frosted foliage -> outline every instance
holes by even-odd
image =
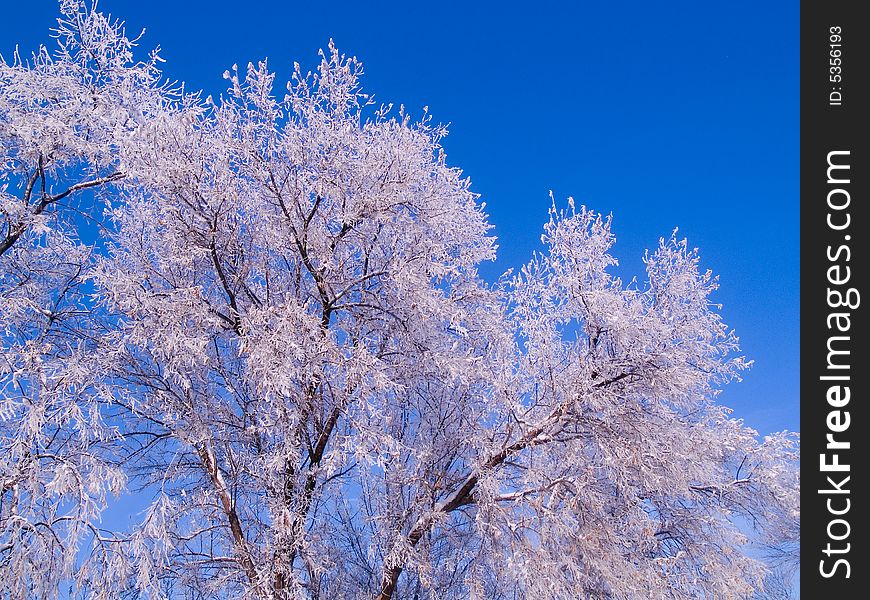
[[[441,143],[446,128],[375,101],[360,90],[361,63],[329,46],[313,73],[296,66],[284,93],[264,62],[226,70],[227,91],[215,100],[165,83],[156,51],[143,60],[121,26],[82,1],[62,1],[56,49],[0,63],[0,137],[3,141],[0,240],[0,483],[0,594],[5,597],[314,599],[583,598],[751,598],[782,587],[799,528],[798,437],[788,431],[762,439],[715,401],[719,391],[749,366],[711,299],[718,282],[676,232],[645,255],[646,276],[626,284],[613,275],[611,219],[586,208],[553,202],[540,253],[493,285],[481,280],[476,267],[496,254],[484,207],[459,169],[448,165]],[[124,494],[136,508],[133,524],[102,514]]]

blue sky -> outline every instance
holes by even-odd
[[[798,431],[799,307],[798,189],[799,122],[798,2],[650,2],[412,3],[180,0],[101,0],[100,8],[126,21],[131,34],[145,28],[144,49],[162,45],[167,75],[215,95],[226,87],[221,75],[228,66],[265,58],[285,80],[295,59],[308,69],[318,64],[316,52],[333,38],[341,51],[359,57],[365,65],[364,88],[382,102],[404,103],[414,115],[428,105],[436,121],[452,123],[445,144],[450,164],[462,167],[485,202],[500,243],[500,260],[483,268],[489,279],[523,262],[538,247],[552,189],[558,201],[570,195],[597,211],[612,212],[622,273],[641,274],[643,250],[676,228],[701,250],[703,265],[721,275],[721,288],[715,298],[755,366],[741,383],[730,386],[720,399],[762,434],[785,428]],[[0,23],[0,51],[8,58],[17,42],[26,53],[48,39],[58,9],[54,0],[6,3]]]

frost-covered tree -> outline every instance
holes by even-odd
[[[715,401],[719,390],[748,366],[710,299],[717,280],[699,267],[698,253],[673,234],[646,255],[646,277],[625,283],[613,273],[611,219],[572,202],[551,208],[540,255],[492,285],[476,269],[497,250],[482,204],[441,148],[445,128],[374,102],[360,90],[361,64],[330,46],[313,74],[296,67],[284,94],[264,62],[227,70],[228,91],[216,101],[165,85],[156,53],[139,63],[121,26],[80,1],[63,1],[57,52],[0,63],[0,137],[3,141],[0,288],[3,351],[0,369],[0,592],[14,598],[51,597],[61,584],[81,597],[290,598],[748,598],[763,591],[770,569],[762,550],[788,548],[799,521],[797,437],[786,432],[761,439]],[[126,489],[149,503],[131,530],[100,529],[99,511]]]
[[[60,581],[85,575],[79,551],[82,540],[93,537],[108,492],[121,493],[126,477],[111,459],[110,442],[117,437],[94,400],[100,370],[92,355],[105,320],[93,307],[88,283],[97,246],[94,237],[101,211],[98,199],[112,193],[107,189],[125,177],[124,156],[140,142],[139,129],[171,112],[171,91],[161,81],[154,54],[144,63],[132,62],[132,44],[115,22],[76,3],[65,2],[56,32],[58,47],[54,55],[44,47],[25,60],[16,52],[9,63],[0,57],[0,283],[0,566],[0,596],[16,598],[51,596]]]

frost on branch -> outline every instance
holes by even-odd
[[[718,284],[686,242],[673,235],[645,256],[646,277],[626,284],[613,275],[611,219],[574,203],[552,208],[539,255],[494,286],[479,278],[477,265],[494,257],[496,247],[481,203],[441,148],[445,128],[374,101],[359,88],[362,65],[329,45],[313,74],[296,67],[284,92],[265,62],[227,69],[225,95],[203,99],[164,84],[155,55],[140,64],[121,26],[80,2],[63,2],[59,52],[1,64],[0,130],[4,143],[0,317],[3,326],[0,568],[10,596],[52,595],[62,581],[84,597],[331,598],[746,598],[762,593],[772,567],[786,566],[799,518],[796,436],[784,432],[762,440],[715,401],[719,390],[748,366],[710,297]],[[148,505],[129,531],[98,522],[99,512],[122,490]]]

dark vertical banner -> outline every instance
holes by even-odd
[[[870,234],[868,214],[868,111],[867,79],[870,74],[868,55],[869,22],[859,15],[862,2],[802,1],[801,6],[801,375],[802,486],[801,569],[801,593],[807,598],[865,599],[870,590],[869,534],[866,515],[870,507],[870,432],[868,411],[870,370],[867,312],[870,307],[870,291],[866,287],[868,267],[867,238]]]

